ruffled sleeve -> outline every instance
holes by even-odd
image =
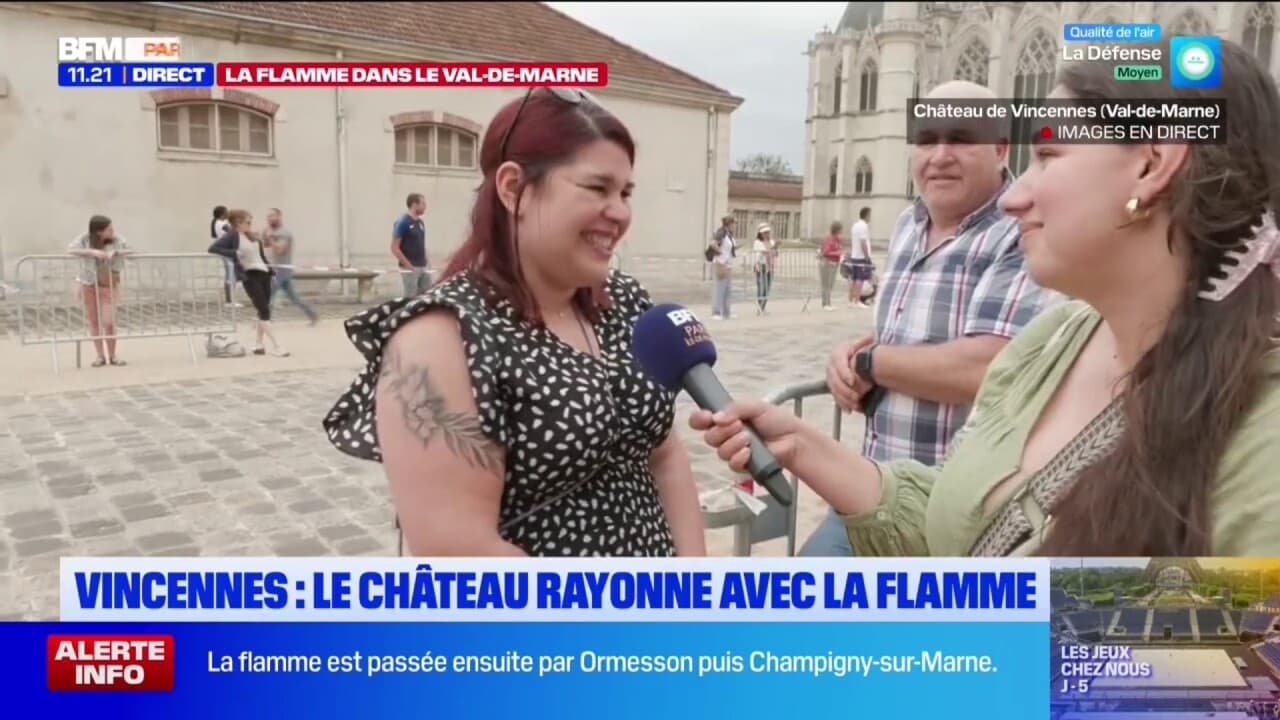
[[[500,375],[503,367],[504,337],[497,325],[499,318],[491,312],[477,291],[460,278],[438,285],[416,298],[401,298],[369,309],[347,320],[345,328],[348,338],[365,359],[366,366],[337,401],[323,420],[323,426],[332,445],[347,455],[380,463],[382,459],[377,437],[375,400],[377,384],[387,343],[400,326],[432,309],[445,308],[452,310],[458,319],[474,398],[477,408],[482,431],[488,439],[504,447],[508,446],[508,425]]]
[[[925,532],[928,501],[939,470],[915,461],[900,462],[879,464],[881,475],[882,499],[880,506],[866,514],[842,516],[854,555],[863,556],[926,556],[930,554]]]

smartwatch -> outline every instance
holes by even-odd
[[[859,409],[864,415],[870,418],[875,414],[876,410],[886,394],[886,390],[875,381],[873,374],[873,353],[879,343],[875,343],[856,355],[854,371],[861,378],[870,384],[871,388],[864,394],[860,402]]]
[[[873,386],[877,385],[873,373],[873,354],[879,343],[874,343],[858,353],[855,357],[854,371],[861,378]]]

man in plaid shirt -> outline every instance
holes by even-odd
[[[1036,286],[1026,272],[1017,221],[1000,210],[996,203],[1013,181],[1006,164],[1009,143],[978,144],[972,127],[931,124],[913,137],[912,175],[920,196],[900,215],[893,230],[872,334],[845,343],[833,350],[827,370],[827,382],[838,405],[847,413],[858,409],[868,414],[863,455],[878,462],[912,458],[928,465],[937,465],[947,452],[950,439],[963,424],[989,364],[1013,336],[1053,300],[1055,295]],[[799,551],[801,556],[848,556],[852,553],[843,522],[832,512]],[[928,98],[994,99],[989,89],[967,82],[950,82],[935,88]]]

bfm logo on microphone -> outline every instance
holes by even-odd
[[[689,309],[681,309],[667,313],[668,318],[677,326],[681,326],[691,322],[698,322],[696,317]]]
[[[689,309],[681,309],[667,313],[668,318],[678,327],[682,327],[684,331],[684,340],[687,347],[692,347],[699,344],[712,341],[705,327]]]

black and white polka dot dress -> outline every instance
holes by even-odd
[[[332,445],[349,455],[381,462],[376,439],[374,393],[383,349],[394,328],[432,307],[449,307],[458,314],[483,433],[505,449],[506,473],[499,521],[503,538],[534,556],[672,556],[676,550],[648,462],[650,453],[666,438],[674,425],[674,394],[649,380],[632,358],[630,346],[634,321],[653,304],[635,278],[614,271],[606,287],[612,302],[595,327],[601,355],[595,358],[572,347],[550,331],[520,320],[507,301],[491,306],[468,274],[459,274],[414,299],[401,299],[368,310],[346,321],[347,334],[369,364],[323,420]],[[576,485],[581,486],[564,498],[534,510]]]

